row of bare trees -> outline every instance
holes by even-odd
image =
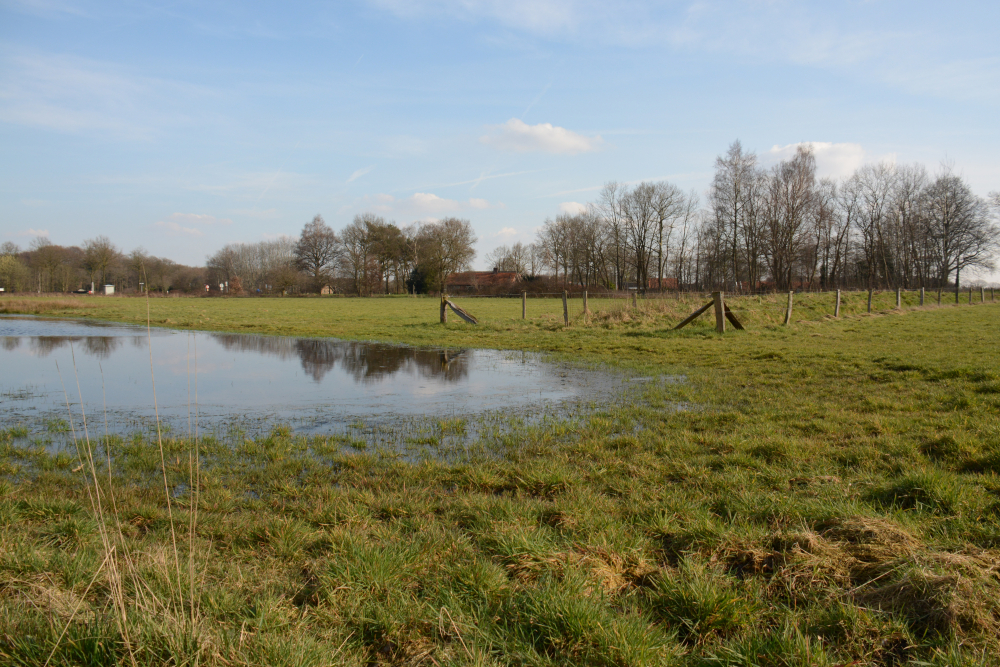
[[[989,201],[975,195],[962,178],[946,168],[932,178],[921,165],[868,164],[840,182],[817,178],[815,155],[808,146],[800,146],[794,156],[766,170],[737,140],[717,161],[705,208],[695,192],[686,193],[668,182],[644,182],[632,187],[611,181],[582,213],[546,220],[532,245],[502,246],[487,256],[495,266],[528,274],[546,272],[566,285],[625,289],[723,288],[727,290],[925,287],[957,285],[963,272],[971,269],[992,270],[1000,244],[1000,195],[993,193]]]
[[[288,237],[251,244],[229,244],[208,258],[207,267],[213,280],[250,293],[330,290],[361,295],[440,291],[449,274],[469,268],[475,256],[476,237],[468,220],[449,218],[430,223],[417,223],[401,228],[394,223],[372,213],[362,213],[337,234],[319,215],[304,226],[299,238]]]
[[[153,256],[140,247],[126,254],[105,235],[86,240],[81,246],[62,246],[52,243],[48,237],[36,237],[24,251],[14,243],[7,242],[0,246],[0,284],[6,291],[67,292],[110,284],[119,292],[143,289],[166,292],[171,290],[194,291],[204,290],[204,271],[199,268],[180,265],[168,259]]]

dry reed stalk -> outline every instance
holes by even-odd
[[[151,322],[148,290],[146,296],[147,324],[147,344],[153,395],[154,411],[156,424],[158,448],[160,456],[162,474],[170,528],[173,553],[176,572],[177,599],[174,604],[182,599],[181,590],[181,572],[178,553],[175,527],[172,510],[172,505],[167,477],[160,419],[156,394],[155,376],[153,365],[151,339]],[[175,616],[177,610],[175,606]]]

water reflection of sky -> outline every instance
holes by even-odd
[[[77,403],[82,392],[84,408],[93,416],[101,412],[105,401],[111,414],[144,417],[153,416],[153,375],[161,418],[184,421],[195,398],[203,420],[228,419],[238,416],[259,416],[292,421],[303,415],[321,416],[324,423],[344,422],[347,418],[469,415],[492,410],[514,411],[581,398],[598,399],[619,389],[622,382],[609,376],[546,363],[537,354],[489,350],[423,349],[374,343],[180,331],[153,329],[149,338],[144,327],[0,316],[0,419],[9,425],[34,415],[65,413],[64,382],[72,403]]]

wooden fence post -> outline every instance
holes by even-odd
[[[924,306],[925,304],[925,288],[921,286],[920,291],[920,306]]]
[[[633,308],[637,308],[637,291],[632,293],[632,306]]]
[[[871,314],[872,304],[873,290],[869,288],[867,298],[867,313]]]
[[[937,295],[937,305],[939,306],[941,305],[942,297],[942,289],[939,287]]]
[[[588,298],[588,294],[587,290],[583,290],[583,311],[585,315],[589,314]]]
[[[440,307],[440,324],[447,324],[447,295],[442,294],[441,298]]]
[[[973,290],[971,286],[969,289],[968,305],[972,305],[972,298]]]
[[[841,305],[841,290],[837,288],[836,293],[836,301],[835,310],[834,314],[835,318],[839,318],[840,311]]]
[[[722,291],[712,292],[712,295],[716,319],[716,331],[720,333],[725,333],[725,316],[724,295]]]
[[[897,287],[896,294],[896,309],[901,309],[901,289]]]
[[[565,289],[563,292],[562,299],[563,305],[564,323],[568,324],[569,320],[568,313],[567,292]]]
[[[784,325],[789,325],[791,321],[792,312],[793,308],[793,290],[788,292],[787,304],[784,322]]]
[[[981,286],[980,290],[981,294],[980,293],[981,299],[981,303],[985,303],[985,288]]]
[[[526,297],[527,293],[526,291],[522,291],[522,320],[526,320]]]

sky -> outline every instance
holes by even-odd
[[[791,154],[799,142],[813,143],[821,176],[843,177],[868,161],[922,162],[932,174],[949,164],[980,196],[1000,189],[1000,3],[883,0],[807,2],[776,0],[657,2],[566,0],[345,0],[339,2],[0,0],[0,240],[27,247],[37,235],[70,246],[103,233],[126,252],[140,246],[153,254],[196,266],[228,242],[254,242],[297,233],[318,213],[336,230],[361,212],[373,211],[400,225],[452,216],[470,219],[478,236],[479,268],[486,253],[502,243],[530,242],[545,219],[595,200],[603,183],[667,180],[704,198],[717,157],[737,138],[767,166]]]

